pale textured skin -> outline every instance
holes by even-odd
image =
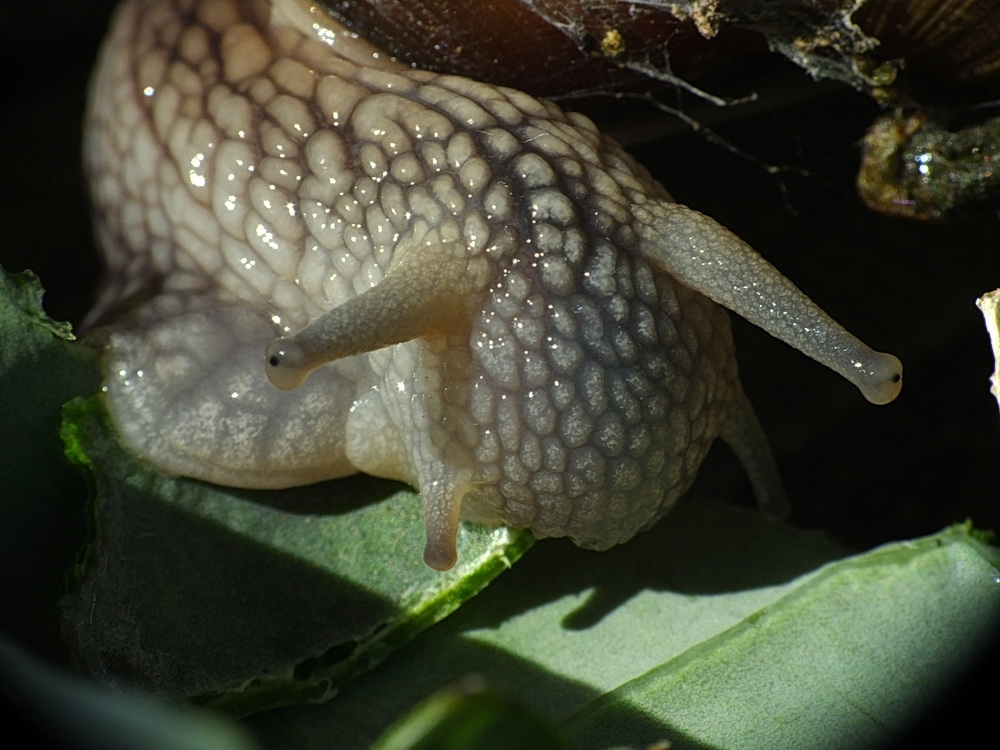
[[[569,536],[580,545],[600,550],[625,541],[665,513],[687,489],[714,438],[722,434],[745,463],[762,505],[779,513],[785,500],[765,439],[739,384],[727,314],[706,293],[822,360],[833,347],[843,372],[878,370],[863,357],[875,354],[840,329],[743,243],[709,220],[672,203],[663,188],[588,120],[516,91],[411,69],[383,56],[298,0],[128,0],[118,12],[95,78],[85,144],[99,238],[110,269],[90,323],[104,326],[108,404],[124,440],[166,472],[242,487],[279,488],[362,472],[407,481],[421,490],[427,527],[427,563],[442,569],[454,564],[458,518],[529,528],[538,536]],[[272,338],[291,335],[351,299],[312,333],[275,344],[269,383],[263,356]],[[325,359],[292,366],[296,347],[306,359],[335,339]]]

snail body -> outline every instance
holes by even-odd
[[[425,562],[441,570],[453,566],[459,519],[529,528],[538,536],[569,536],[579,545],[600,550],[625,541],[663,515],[687,489],[714,438],[721,435],[742,459],[763,510],[780,515],[787,502],[762,430],[739,384],[725,305],[846,376],[874,403],[890,402],[900,390],[901,364],[891,355],[875,353],[840,327],[743,242],[708,218],[673,202],[647,172],[587,119],[515,90],[410,68],[383,54],[302,0],[126,0],[116,16],[94,81],[84,151],[108,273],[89,323],[102,333],[108,407],[125,442],[164,471],[231,486],[277,489],[362,472],[409,482],[421,491],[427,535]]]

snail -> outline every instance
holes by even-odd
[[[663,187],[588,119],[516,90],[414,68],[389,57],[305,0],[127,0],[118,10],[94,75],[84,154],[107,274],[88,322],[104,349],[106,403],[124,443],[165,472],[236,487],[283,488],[362,472],[408,482],[420,489],[426,528],[425,563],[441,571],[454,566],[459,519],[528,528],[538,537],[566,536],[585,548],[602,549],[624,542],[665,514],[688,488],[712,441],[721,435],[744,464],[763,512],[780,516],[788,504],[765,436],[739,381],[726,306],[846,377],[873,403],[889,403],[901,388],[901,363],[854,338],[741,240],[707,217],[673,202]]]

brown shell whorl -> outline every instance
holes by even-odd
[[[869,0],[852,15],[852,20],[869,36],[880,42],[870,54],[874,59],[884,61],[901,60],[900,82],[914,98],[925,104],[972,104],[1000,98],[1000,4],[994,0]]]
[[[537,96],[553,97],[571,92],[594,89],[615,90],[650,84],[649,77],[622,67],[625,62],[647,63],[700,85],[720,80],[728,58],[749,51],[755,54],[767,51],[762,39],[733,30],[719,39],[705,40],[691,20],[680,20],[663,9],[623,2],[597,4],[583,0],[544,0],[530,4],[515,0],[483,0],[473,3],[462,0],[411,0],[403,4],[386,0],[326,0],[324,4],[335,18],[382,49],[420,68],[458,74],[485,82],[517,88]]]
[[[993,0],[868,0],[855,9],[858,0],[719,0],[713,4],[672,7],[684,16],[671,15],[671,5],[622,1],[594,3],[589,0],[482,0],[472,3],[461,0],[325,0],[324,5],[335,18],[379,47],[416,66],[517,88],[538,96],[555,97],[577,91],[650,89],[664,84],[626,66],[638,64],[723,95],[741,95],[740,84],[771,70],[766,47],[781,51],[815,76],[839,78],[887,103],[903,98],[922,105],[969,105],[1000,98],[1000,4]],[[881,64],[897,72],[887,90],[876,74]]]

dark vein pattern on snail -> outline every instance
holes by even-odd
[[[762,430],[739,384],[725,305],[840,373],[877,404],[891,401],[900,389],[901,367],[895,357],[874,352],[840,327],[741,240],[699,213],[674,203],[648,173],[587,119],[517,91],[410,68],[391,59],[301,0],[129,0],[119,10],[102,56],[89,107],[86,159],[108,273],[90,322],[103,333],[108,407],[126,444],[166,472],[239,487],[280,488],[361,472],[408,481],[421,491],[427,534],[425,561],[440,570],[453,566],[459,519],[529,528],[538,536],[568,536],[582,546],[601,550],[627,540],[659,519],[687,489],[714,438],[722,436],[744,462],[762,509],[778,516],[787,502]]]

